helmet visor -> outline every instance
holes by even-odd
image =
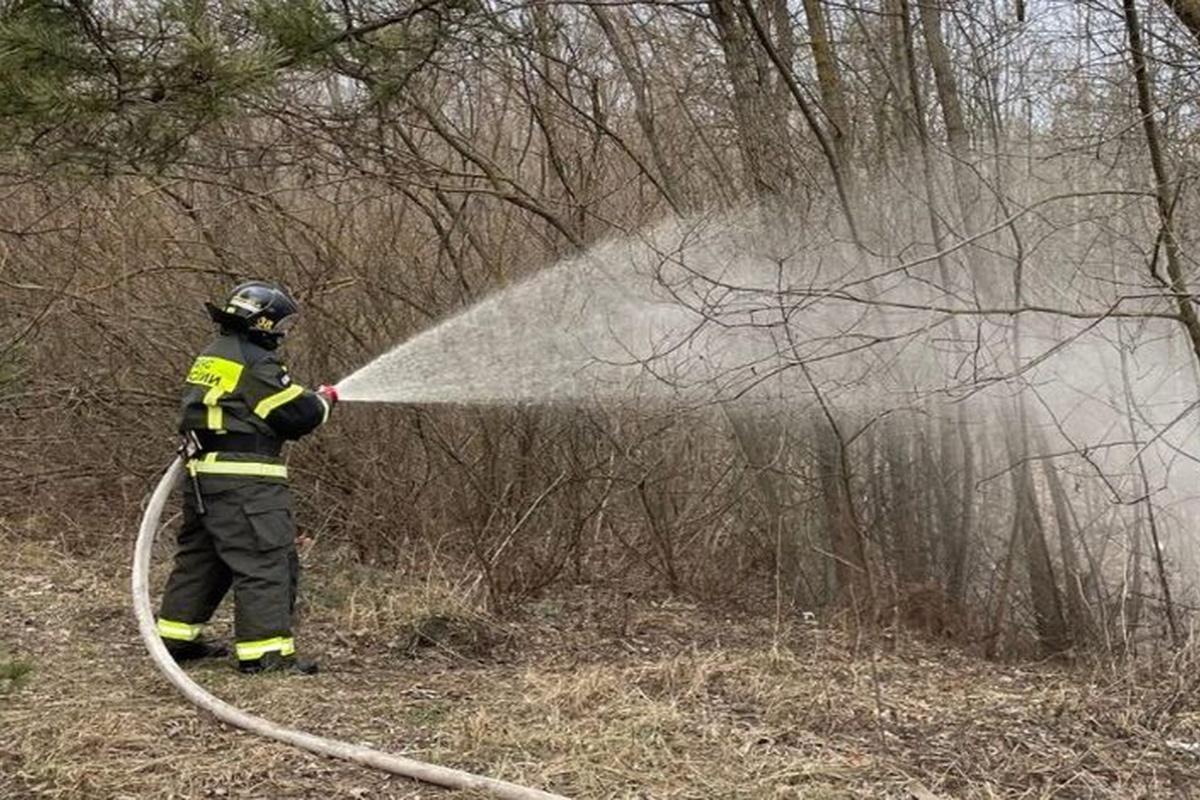
[[[299,314],[291,314],[276,322],[272,331],[275,335],[282,337],[287,335],[295,324]]]

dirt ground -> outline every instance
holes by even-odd
[[[418,583],[368,568],[314,564],[307,573],[301,647],[327,668],[319,677],[241,677],[224,662],[189,668],[201,685],[241,708],[302,729],[581,798],[1200,798],[1200,675],[1194,649],[1158,662],[1119,665],[999,664],[902,636],[857,644],[827,626],[799,621],[781,629],[769,619],[728,618],[682,602],[632,598],[588,586],[533,603],[515,617],[497,621],[462,608],[437,575]],[[139,641],[127,596],[129,542],[114,542],[110,552],[81,559],[49,544],[27,542],[10,523],[0,537],[0,798],[465,798],[474,795],[444,791],[290,749],[226,727],[190,706],[158,675]],[[161,547],[155,584],[160,587],[170,548]],[[228,637],[228,608],[213,633]]]

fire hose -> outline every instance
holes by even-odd
[[[237,708],[211,694],[197,684],[176,664],[158,635],[149,594],[149,573],[153,547],[165,505],[173,487],[183,474],[183,458],[178,456],[166,471],[150,498],[142,518],[135,548],[132,578],[132,600],[141,636],[157,668],[190,702],[228,725],[320,755],[346,760],[364,766],[447,788],[480,791],[505,800],[569,800],[562,796],[455,769],[427,763],[362,746],[323,737],[281,726]]]

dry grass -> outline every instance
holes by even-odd
[[[319,678],[241,678],[222,663],[200,666],[193,673],[215,693],[255,712],[302,728],[585,798],[1144,798],[1200,797],[1200,759],[1177,744],[1200,741],[1200,696],[1194,652],[1161,664],[1079,667],[992,664],[952,651],[901,640],[885,653],[854,649],[835,631],[809,625],[774,636],[766,620],[720,618],[690,605],[609,596],[597,590],[574,590],[533,605],[520,617],[501,622],[472,613],[435,575],[421,584],[360,567],[327,566],[309,570],[303,644],[330,668]],[[9,536],[0,570],[0,665],[30,662],[34,669],[0,693],[0,797],[85,798],[197,797],[466,798],[307,755],[230,730],[193,710],[157,676],[140,646],[126,599],[126,542],[116,543],[107,558],[84,561]]]

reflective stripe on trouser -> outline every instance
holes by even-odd
[[[193,624],[159,618],[156,627],[161,638],[169,640],[193,642],[199,637],[203,626],[199,624]]]
[[[242,461],[220,459],[217,453],[209,453],[200,458],[187,461],[187,469],[191,475],[201,474],[256,477],[264,477],[284,479],[288,477],[287,467],[281,464],[264,462]]]
[[[278,652],[282,657],[295,654],[294,638],[290,637],[274,637],[274,638],[252,641],[236,642],[236,649],[237,658],[241,661],[258,660],[267,653]]]

